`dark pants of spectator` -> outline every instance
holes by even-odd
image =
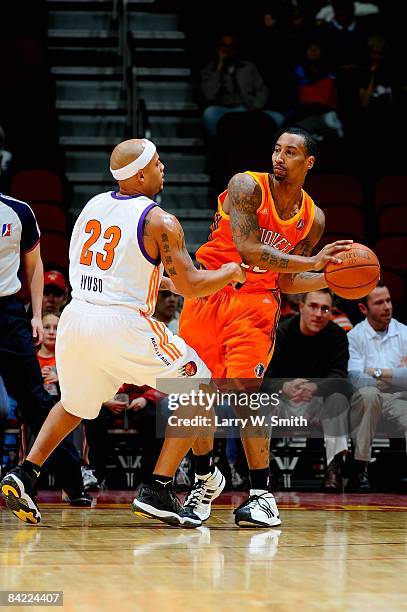
[[[136,429],[138,434],[138,439],[141,443],[141,481],[152,474],[163,444],[163,439],[156,437],[156,407],[155,403],[148,401],[146,406],[136,411],[130,411],[128,420],[130,429]],[[95,470],[95,475],[100,483],[106,478],[106,469],[109,453],[109,437],[108,430],[119,417],[103,406],[97,418],[83,421],[85,428],[87,441],[89,449],[89,459],[90,467]]]
[[[33,343],[31,327],[24,306],[13,296],[8,297],[0,297],[0,372],[8,393],[14,397],[17,402],[23,419],[29,426],[36,437],[49,412],[55,403],[55,399],[47,393],[43,386],[43,381],[41,371]],[[64,489],[76,492],[81,491],[83,487],[79,456],[71,440],[66,439],[55,449],[50,458],[56,472],[58,483]]]

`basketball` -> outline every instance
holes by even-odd
[[[330,289],[338,296],[348,299],[359,299],[365,296],[375,288],[380,278],[380,266],[378,258],[373,251],[364,245],[355,242],[350,249],[335,253],[335,256],[343,260],[341,264],[329,263],[325,266],[324,271],[325,278]]]

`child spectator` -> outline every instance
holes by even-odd
[[[55,311],[51,311],[44,314],[43,319],[44,337],[43,342],[37,354],[44,382],[44,386],[50,395],[59,397],[60,393],[58,381],[58,376],[56,368],[55,348],[57,329],[59,321],[59,313]]]

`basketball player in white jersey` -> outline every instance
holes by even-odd
[[[119,184],[119,191],[101,193],[90,200],[79,215],[73,230],[70,246],[70,279],[72,286],[72,301],[63,312],[59,324],[56,351],[57,366],[61,391],[61,400],[50,412],[31,450],[23,464],[7,474],[0,484],[1,492],[10,510],[22,521],[36,524],[42,519],[35,500],[37,480],[44,462],[55,448],[82,420],[96,418],[102,403],[110,399],[124,382],[155,387],[157,380],[182,377],[187,366],[189,375],[208,380],[212,376],[203,361],[181,338],[172,334],[164,324],[152,318],[164,268],[172,280],[165,279],[164,287],[174,284],[177,292],[187,297],[198,297],[211,295],[230,283],[243,283],[246,277],[238,264],[228,263],[215,271],[196,270],[186,248],[182,227],[174,216],[163,211],[152,199],[164,186],[164,167],[153,143],[145,139],[134,139],[120,143],[111,154],[111,172]],[[201,520],[192,514],[185,514],[171,488],[172,479],[180,462],[197,437],[191,427],[191,439],[181,437],[166,439],[151,480],[143,488],[135,503],[134,510],[171,524],[187,527],[200,526]]]

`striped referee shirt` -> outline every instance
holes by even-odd
[[[39,242],[40,236],[40,232],[33,212],[28,204],[5,195],[0,194],[0,297],[4,297],[16,294],[21,289],[22,269],[22,254],[28,253],[36,247]]]

